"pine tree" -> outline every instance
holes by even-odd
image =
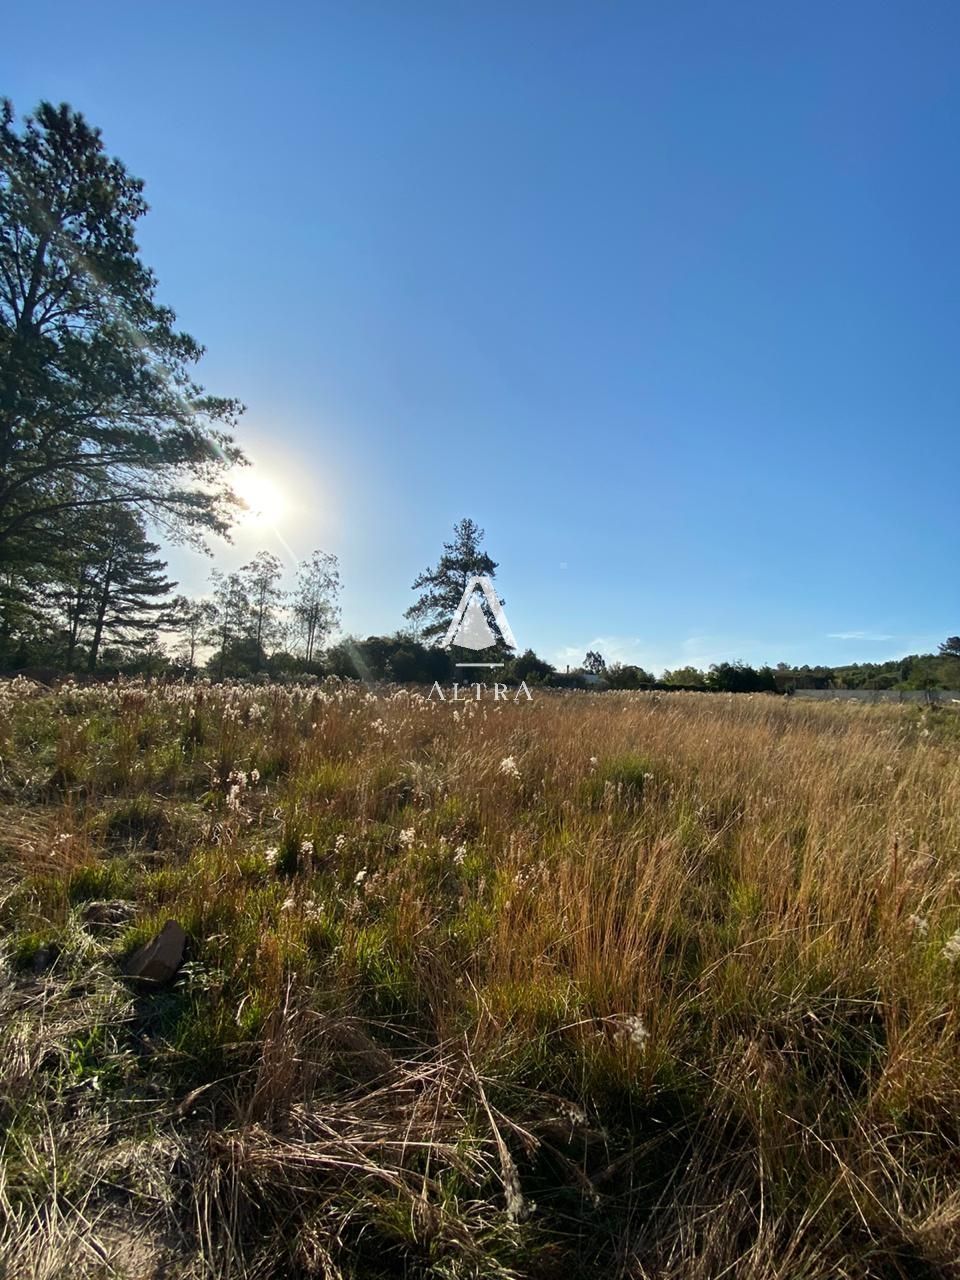
[[[222,481],[228,467],[243,458],[228,433],[242,409],[236,401],[208,396],[191,376],[203,350],[192,337],[175,329],[175,313],[155,300],[156,278],[139,258],[135,225],[147,210],[141,183],[105,153],[99,132],[68,107],[44,103],[15,130],[10,102],[0,104],[0,570],[35,563],[38,550],[48,550],[66,512],[121,504],[144,513],[176,535],[199,543],[206,531],[226,532],[232,519],[233,497]]]
[[[76,508],[66,513],[59,548],[47,553],[47,582],[37,586],[31,606],[46,632],[45,648],[58,656],[69,671],[75,668],[84,650],[88,669],[94,670],[105,641],[140,649],[169,621],[167,596],[174,585],[164,576],[165,564],[158,556],[158,546],[148,540],[141,516],[119,505],[111,507]]]
[[[463,518],[455,525],[453,541],[444,544],[443,552],[436,567],[423,571],[412,584],[412,590],[421,592],[419,598],[403,615],[412,621],[418,634],[427,639],[442,635],[447,629],[470,579],[477,574],[493,579],[498,565],[481,547],[485,533],[471,518]],[[488,627],[492,620],[484,600],[480,605]]]
[[[88,670],[95,670],[102,643],[109,641],[126,648],[144,648],[154,642],[158,628],[169,626],[172,621],[169,596],[176,584],[165,577],[166,564],[159,556],[159,547],[147,539],[142,519],[134,512],[118,507],[105,513],[102,535],[102,557],[92,570],[92,584],[90,592],[91,633],[88,650]]]

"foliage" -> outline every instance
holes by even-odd
[[[583,665],[583,669],[592,674],[600,676],[606,672],[606,663],[604,657],[598,652],[589,650],[586,654]]]
[[[337,556],[316,549],[309,559],[302,562],[299,567],[293,606],[293,613],[304,641],[305,661],[309,665],[317,659],[326,639],[339,622],[340,612],[337,600],[341,585]]]
[[[831,667],[803,665],[794,669],[780,663],[775,673],[778,687],[814,688],[919,690],[926,689],[956,689],[960,684],[960,673],[956,659],[947,648],[941,644],[939,654],[910,655],[880,663],[853,663]]]
[[[614,663],[603,672],[606,681],[610,688],[624,690],[630,689],[651,688],[656,682],[654,676],[641,667],[631,664]]]
[[[284,566],[272,552],[262,551],[238,572],[243,594],[249,609],[248,636],[255,658],[257,671],[262,667],[262,656],[279,636],[281,624],[280,609],[285,595],[280,586]]]
[[[226,533],[231,519],[231,495],[222,483],[225,469],[242,458],[228,431],[241,409],[235,401],[207,395],[190,374],[203,349],[192,337],[175,329],[175,313],[155,300],[156,277],[139,259],[134,226],[147,210],[140,181],[130,176],[121,161],[106,157],[100,135],[79,113],[43,102],[17,132],[9,102],[0,111],[0,566],[24,566],[36,561],[38,545],[53,546],[64,512],[124,504],[150,514],[169,534],[197,542],[209,531]]]
[[[208,669],[222,678],[225,674],[239,675],[245,665],[248,671],[251,652],[248,624],[251,610],[243,577],[238,573],[224,574],[216,570],[212,575],[213,589],[210,601],[208,641],[217,647],[208,661]],[[263,654],[258,650],[252,657],[253,664],[258,668]]]
[[[424,645],[408,633],[399,632],[390,637],[346,638],[327,651],[324,669],[331,674],[352,679],[375,680],[431,684],[435,681],[445,681],[453,678],[453,660],[446,650],[434,645]]]
[[[191,336],[176,330],[174,311],[155,300],[156,278],[140,259],[135,226],[147,210],[141,182],[105,153],[100,135],[78,112],[44,103],[16,129],[12,106],[6,101],[0,110],[0,665],[23,665],[41,660],[71,669],[82,652],[91,671],[97,667],[104,644],[121,660],[157,649],[157,630],[166,626],[164,565],[147,533],[149,521],[170,537],[201,546],[207,533],[227,534],[235,501],[224,480],[229,467],[245,460],[229,434],[242,408],[234,401],[207,395],[192,374],[203,350]]]
[[[443,546],[443,552],[436,566],[425,570],[415,579],[412,589],[421,593],[414,605],[407,609],[404,616],[411,621],[420,636],[428,640],[442,635],[447,629],[470,579],[477,574],[493,578],[498,565],[481,547],[485,533],[471,518],[463,518],[454,527],[454,539]],[[484,600],[482,607],[490,623],[489,610]]]
[[[773,671],[768,665],[757,670],[741,661],[732,662],[724,662],[711,665],[706,677],[706,685],[708,689],[725,692],[776,692],[776,683]]]
[[[537,656],[531,648],[528,648],[505,664],[503,677],[513,682],[540,683],[547,681],[555,673],[553,666]]]
[[[99,511],[100,537],[95,547],[86,546],[92,590],[91,599],[92,612],[87,664],[89,671],[96,669],[101,644],[107,641],[126,649],[150,644],[158,627],[170,625],[169,594],[175,585],[164,576],[165,564],[159,557],[159,547],[146,538],[142,521],[137,514],[121,507],[105,507]]]
[[[49,552],[42,579],[34,582],[30,597],[18,610],[0,609],[0,658],[11,659],[14,645],[24,659],[42,657],[71,672],[82,656],[89,671],[97,669],[104,648],[110,651],[114,665],[135,659],[135,655],[156,647],[158,632],[175,625],[169,595],[175,585],[166,578],[158,546],[148,539],[141,515],[118,504],[64,513],[59,545]]]
[[[682,686],[690,688],[703,687],[707,686],[704,671],[689,665],[670,670],[665,670],[662,674],[662,682],[667,685]]]
[[[171,603],[171,611],[172,624],[180,639],[180,647],[175,650],[173,656],[173,662],[192,674],[196,671],[196,661],[198,650],[215,622],[215,605],[209,600],[195,600],[179,594]]]

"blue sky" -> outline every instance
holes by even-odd
[[[554,660],[578,662],[587,646],[652,667],[726,659],[845,662],[927,649],[959,627],[957,485],[960,450],[960,173],[960,10],[955,3],[494,3],[169,3],[147,6],[34,2],[6,13],[0,87],[22,112],[42,97],[69,101],[103,130],[107,147],[148,183],[141,245],[181,323],[207,345],[201,380],[249,405],[239,438],[284,499],[276,530],[254,521],[216,559],[233,568],[260,547],[332,550],[342,559],[344,626],[360,634],[394,629],[412,598],[409,585],[465,513],[484,525],[516,638]],[[176,549],[170,563],[185,586],[201,591],[208,564]]]

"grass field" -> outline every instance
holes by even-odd
[[[695,1280],[960,1275],[960,966],[960,717],[947,709],[798,703],[769,696],[535,693],[531,704],[426,702],[420,694],[333,684],[315,688],[90,686],[50,692],[17,683],[0,686],[0,865],[5,971],[0,992],[0,1274],[16,1277],[601,1276]],[[187,930],[187,960],[173,984],[151,991],[123,976],[123,960],[171,918]]]

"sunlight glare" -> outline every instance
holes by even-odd
[[[242,524],[276,525],[283,517],[288,504],[283,491],[259,466],[253,464],[236,472],[231,479],[231,487],[247,506],[238,518]]]

